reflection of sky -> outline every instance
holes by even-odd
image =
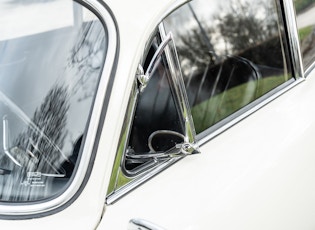
[[[5,1],[0,1],[0,25],[1,23],[0,32],[0,40],[25,35],[46,31],[56,28],[60,28],[64,26],[73,24],[72,7],[72,1],[66,0],[57,0],[45,2],[46,1],[37,1],[38,3],[25,4],[21,3],[14,4],[9,0]]]
[[[299,28],[303,28],[310,25],[315,25],[315,6],[313,6],[313,7],[302,13],[298,15],[297,16],[297,23]]]
[[[52,29],[63,28],[63,27],[73,25],[76,15],[81,16],[82,13],[84,20],[88,20],[92,18],[91,13],[88,11],[81,12],[81,5],[76,4],[71,0],[52,0],[48,1],[42,0],[33,0],[35,1],[23,0],[18,1],[10,0],[0,0],[0,41],[5,39],[34,34],[52,30]]]
[[[28,37],[1,43],[0,47],[2,55],[0,61],[0,89],[18,104],[22,106],[24,111],[28,114],[42,101],[44,96],[55,82],[55,78],[60,74],[60,66],[64,66],[67,62],[67,57],[69,50],[67,35],[65,34],[60,35],[53,32],[49,33],[40,34],[35,37]],[[63,49],[67,49],[66,53]]]
[[[226,41],[216,27],[218,22],[215,18],[219,16],[223,18],[226,13],[230,13],[231,8],[238,9],[240,4],[245,4],[252,1],[244,0],[196,0],[189,3],[192,7],[194,11],[197,16],[197,20],[195,20],[191,11],[187,5],[183,7],[180,11],[174,12],[175,17],[168,17],[166,26],[167,32],[171,27],[172,33],[176,36],[186,34],[189,28],[193,29],[200,28],[197,21],[198,19],[203,28],[202,29],[206,31],[211,28],[213,30],[211,34],[210,42],[214,45],[216,53],[221,54],[221,55],[226,53],[229,46]],[[272,5],[274,10],[271,12],[262,5],[260,4],[249,4],[250,9],[246,9],[246,14],[242,15],[242,12],[238,12],[241,16],[245,17],[253,16],[254,17],[261,20],[262,22],[274,19],[276,9],[274,5],[274,0],[262,0],[266,6]],[[177,39],[178,45],[180,45],[181,41]],[[234,17],[238,17],[237,13]]]

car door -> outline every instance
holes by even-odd
[[[168,93],[159,93],[165,84],[162,79],[150,82],[153,86],[148,95],[140,94],[140,98],[129,102],[130,107],[121,137],[107,198],[108,211],[104,217],[101,226],[123,227],[126,222],[131,221],[131,226],[156,226],[152,222],[167,229],[228,229],[232,228],[247,229],[259,229],[295,228],[300,221],[295,210],[302,208],[304,214],[313,209],[311,205],[303,206],[299,194],[313,187],[312,178],[303,173],[304,167],[311,170],[309,162],[314,160],[310,155],[309,142],[299,135],[304,129],[298,125],[291,125],[295,115],[312,112],[306,92],[312,88],[312,79],[306,84],[302,65],[294,14],[293,1],[259,1],[258,5],[248,1],[211,1],[195,0],[175,9],[162,20],[153,31],[153,37],[162,37],[156,44],[150,38],[133,81],[139,82],[139,78],[153,58],[157,48],[163,43],[163,36],[171,32],[184,85],[186,97],[196,135],[194,139],[201,154],[175,157],[164,155],[166,151],[162,149],[163,161],[159,161],[159,152],[152,148],[152,141],[155,137],[157,129],[161,128],[160,133],[166,134],[162,118],[168,117],[169,113],[163,113],[159,118],[159,109],[163,110],[165,103],[158,96],[169,98]],[[294,184],[298,182],[293,177],[306,176],[298,189],[294,190]],[[307,215],[304,226],[310,227],[315,225],[311,215]],[[141,158],[146,156],[157,164],[147,164],[143,161],[138,161],[137,154]],[[134,109],[134,105],[140,106],[147,100],[152,100],[144,110]],[[313,128],[313,120],[306,119],[302,124],[309,123]],[[297,151],[300,145],[309,147],[303,147],[303,153]],[[286,203],[294,205],[294,210],[287,207]],[[150,131],[151,123],[158,126]],[[174,136],[166,139],[176,142]],[[300,153],[302,158],[294,163]],[[135,131],[143,125],[139,132]],[[308,194],[307,199],[313,200]]]

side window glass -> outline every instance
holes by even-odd
[[[172,32],[178,52],[180,63],[197,134],[218,123],[228,122],[228,117],[241,109],[276,87],[287,81],[291,78],[291,66],[289,62],[289,56],[283,24],[280,11],[279,1],[271,0],[261,0],[257,2],[229,0],[195,0],[185,5],[168,16],[164,21],[166,32]]]
[[[32,1],[1,1],[0,7],[0,73],[0,201],[7,203],[39,202],[61,194],[68,186],[75,174],[75,170],[80,162],[82,147],[85,139],[91,111],[107,49],[106,33],[102,24],[96,16],[76,2],[67,0],[59,1],[50,1],[34,0]]]
[[[297,17],[297,21],[298,31],[300,43],[302,58],[304,68],[306,69],[311,66],[312,62],[313,64],[315,60],[315,17],[314,19],[315,11],[315,0],[295,0],[294,3],[296,11]]]

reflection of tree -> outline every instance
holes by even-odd
[[[102,25],[99,21],[90,21],[83,23],[79,32],[77,41],[72,51],[71,55],[69,59],[68,67],[75,69],[77,78],[76,84],[73,89],[75,94],[79,90],[83,90],[84,94],[80,100],[93,96],[95,92],[89,89],[95,89],[96,82],[98,78],[99,73],[104,61],[104,55],[106,51],[106,46],[105,42],[104,29]]]
[[[180,40],[181,38],[182,43],[178,48],[178,52],[180,56],[186,58],[191,61],[191,63],[197,64],[202,66],[203,67],[209,63],[213,63],[213,56],[204,41],[204,36],[200,33],[200,29],[198,28],[193,28],[189,31],[189,35],[186,34],[181,36]],[[208,35],[209,34],[213,33],[212,32],[211,30],[207,30]],[[193,64],[189,64],[190,67]],[[210,37],[209,40],[210,42]]]
[[[181,42],[176,45],[181,58],[182,66],[185,72],[185,66],[194,66],[200,69],[203,69],[210,64],[218,63],[222,61],[219,55],[226,54],[235,55],[262,44],[278,35],[278,27],[277,14],[275,11],[275,5],[270,1],[260,1],[254,4],[250,1],[240,1],[233,0],[219,9],[218,13],[214,14],[209,18],[201,20],[198,16],[198,8],[194,9],[192,4],[191,10],[195,26],[181,34],[179,38]]]
[[[233,0],[227,9],[226,5],[223,12],[214,17],[219,22],[217,26],[223,39],[231,46],[233,52],[237,53],[249,48],[256,46],[261,43],[278,34],[277,33],[278,26],[277,21],[277,15],[274,11],[274,4],[272,4],[268,1],[259,1],[259,3],[255,2],[255,5],[250,1],[238,1]]]
[[[189,10],[192,15],[196,25],[189,30],[185,30],[186,34],[179,33],[180,44],[177,44],[177,50],[180,57],[182,69],[183,68],[184,73],[186,69],[190,70],[192,65],[200,69],[203,69],[210,64],[213,64],[216,60],[217,56],[214,51],[213,30],[209,25],[209,23],[201,21],[198,16],[193,7],[189,3]]]
[[[243,97],[244,104],[248,103],[255,98],[255,94],[260,86],[258,79],[271,76],[283,76],[284,72],[284,62],[283,51],[287,50],[283,47],[281,31],[283,31],[279,22],[278,14],[280,9],[277,2],[273,0],[259,0],[254,3],[249,0],[230,0],[222,1],[222,5],[216,10],[208,9],[211,5],[209,0],[200,0],[198,1],[192,1],[187,7],[182,10],[181,14],[173,14],[170,18],[166,20],[166,28],[175,31],[176,44],[187,91],[189,102],[193,106],[211,98],[215,95],[219,94],[239,85],[251,82],[248,86],[254,88],[250,96],[244,93]],[[215,114],[223,102],[220,102],[218,108],[210,110],[206,109],[204,116],[208,116],[207,112]],[[175,22],[183,15],[182,23],[182,27],[175,26]]]
[[[50,182],[57,177],[63,177],[65,172],[62,167],[64,162],[68,162],[61,150],[63,148],[65,137],[67,134],[66,126],[67,122],[67,115],[69,108],[69,97],[67,88],[55,85],[47,94],[42,103],[35,111],[31,122],[24,123],[27,126],[25,131],[20,133],[13,141],[9,151],[21,166],[21,167],[8,160],[9,157],[1,158],[1,165],[4,169],[8,169],[9,173],[8,177],[0,177],[1,186],[0,187],[0,200],[19,201],[35,200],[44,197],[52,192],[51,187],[53,184]]]
[[[315,28],[314,26],[310,26],[303,29],[301,30],[308,30],[307,35],[304,35],[304,37],[302,40],[302,36],[300,36],[301,48],[303,59],[305,65],[309,65],[312,61],[314,59],[315,43]]]
[[[67,112],[69,108],[67,88],[66,89],[61,86],[56,86],[49,91],[40,107],[36,109],[32,121],[34,125],[29,125],[26,131],[19,135],[14,142],[14,146],[23,151],[15,155],[24,166],[26,165],[29,171],[38,171],[44,173],[50,173],[54,174],[58,173],[57,169],[64,159],[60,150],[63,146],[65,137],[67,133],[66,129],[67,117]]]

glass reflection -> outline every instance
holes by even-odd
[[[252,5],[252,1],[224,0],[195,0],[176,11],[164,20],[166,32],[173,31],[188,95],[196,130],[199,133],[216,123],[222,120],[267,92],[286,81],[290,78],[290,67],[287,63],[288,59],[288,50],[284,43],[285,37],[282,20],[280,16],[278,3],[273,0],[261,0]]]
[[[294,0],[294,3],[297,15],[297,23],[300,43],[303,62],[303,64],[306,70],[315,60],[315,16],[314,18],[315,12],[315,0]]]
[[[136,107],[129,140],[128,143],[125,166],[125,172],[127,175],[142,172],[150,166],[151,167],[161,161],[166,161],[167,157],[162,158],[144,157],[137,159],[137,156],[142,155],[158,155],[175,148],[176,144],[184,143],[185,135],[185,125],[176,103],[176,98],[172,83],[170,70],[166,60],[166,54],[163,52],[162,56],[157,62],[153,69],[151,77],[146,86],[139,94]],[[158,46],[156,37],[153,42],[144,66],[146,71]]]
[[[8,25],[12,25],[9,30],[0,36],[0,120],[0,201],[20,202],[41,200],[60,193],[65,187],[72,176],[78,160],[81,145],[103,64],[106,51],[106,35],[103,27],[94,15],[91,19],[91,13],[84,9],[78,3],[63,0],[45,1],[38,0],[26,1],[14,1],[0,2],[0,9],[6,9],[5,14],[0,16],[4,20],[0,21],[2,30]],[[19,23],[20,14],[30,15],[23,23]],[[82,18],[78,21],[77,13],[79,8],[83,11]],[[31,18],[31,14],[35,8],[40,13]],[[88,20],[84,15],[89,15]]]

